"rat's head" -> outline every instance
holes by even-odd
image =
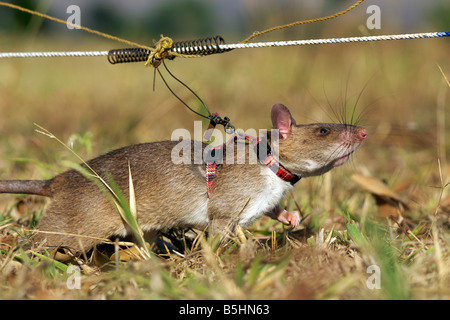
[[[360,147],[361,143],[366,137],[366,130],[362,127],[346,124],[324,123],[319,123],[303,125],[297,125],[287,107],[281,104],[277,104],[272,107],[271,113],[273,128],[279,130],[279,138],[278,145],[280,163],[290,171],[302,177],[320,175],[334,168],[343,164],[349,160],[349,156]]]

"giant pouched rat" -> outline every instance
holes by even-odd
[[[246,227],[264,214],[289,225],[297,226],[300,220],[297,212],[288,212],[279,206],[280,200],[293,188],[292,183],[284,179],[264,163],[248,164],[232,164],[224,163],[217,167],[212,184],[212,192],[208,194],[206,184],[206,163],[174,164],[171,158],[174,148],[182,143],[192,145],[198,143],[203,149],[207,146],[200,141],[165,141],[132,145],[113,151],[86,162],[94,171],[105,179],[110,176],[126,196],[129,191],[129,165],[131,170],[137,207],[137,219],[142,231],[152,233],[168,229],[191,227],[205,229],[209,224],[211,233],[224,236],[238,225]],[[35,238],[39,242],[46,240],[46,246],[66,246],[76,250],[92,248],[96,242],[95,238],[108,238],[127,235],[130,231],[115,208],[95,183],[75,170],[69,170],[49,180],[20,180],[0,181],[0,193],[19,193],[40,195],[52,198],[39,223],[39,228],[48,233],[38,233]],[[275,104],[271,111],[272,124],[279,134],[277,147],[278,151],[279,166],[292,176],[305,177],[320,175],[346,162],[351,154],[357,150],[366,136],[366,130],[362,127],[345,124],[327,124],[321,123],[297,125],[288,108],[280,104]],[[247,148],[247,160],[254,150]],[[78,237],[73,235],[89,236]]]

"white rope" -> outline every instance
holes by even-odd
[[[220,44],[218,49],[225,50],[251,48],[274,47],[295,46],[324,44],[347,43],[358,42],[381,41],[394,40],[417,39],[425,39],[446,37],[450,37],[450,32],[432,32],[428,33],[401,34],[393,35],[368,36],[358,37],[333,38],[323,39],[300,40],[284,41],[266,42],[248,43],[226,44]],[[72,52],[27,52],[5,53],[0,53],[0,58],[26,58],[49,57],[74,57],[97,56],[108,56],[108,51],[74,51]],[[193,50],[200,48],[198,47],[192,47]]]
[[[328,44],[340,43],[361,42],[392,40],[417,39],[424,38],[433,38],[446,37],[450,36],[450,32],[431,32],[429,33],[401,34],[395,35],[366,36],[362,37],[333,38],[323,39],[300,40],[268,42],[250,43],[229,44],[219,45],[219,48],[224,50],[229,49],[258,48],[265,47],[296,46],[305,45]]]
[[[0,58],[27,58],[48,57],[72,57],[95,56],[107,56],[109,51],[73,51],[71,52],[26,52],[4,53],[0,53]]]

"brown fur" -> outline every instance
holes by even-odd
[[[213,191],[209,199],[207,193],[204,163],[194,164],[194,149],[202,150],[207,146],[195,141],[164,141],[134,145],[115,150],[89,161],[89,166],[107,181],[110,176],[117,184],[124,195],[129,195],[129,177],[128,164],[130,165],[136,197],[138,222],[143,230],[151,233],[172,228],[193,227],[203,229],[210,225],[211,233],[224,235],[233,231],[237,224],[245,227],[264,214],[288,224],[297,225],[299,220],[297,212],[287,212],[278,205],[281,198],[293,188],[288,182],[283,181],[262,164],[224,164],[219,167],[213,183]],[[88,250],[98,242],[98,238],[109,238],[115,235],[125,235],[129,231],[114,207],[95,183],[75,170],[70,170],[44,182],[0,181],[0,192],[16,192],[30,191],[51,197],[51,201],[40,222],[40,230],[59,233],[38,233],[35,239],[50,246],[65,246],[80,250]],[[279,151],[280,163],[294,174],[304,177],[322,174],[346,161],[348,154],[355,151],[367,135],[363,128],[349,125],[333,124],[296,125],[287,108],[282,105],[275,105],[272,109],[273,127],[280,130]],[[177,151],[181,145],[190,149],[191,164],[174,164],[171,157],[174,147]],[[245,158],[249,159],[250,153],[255,151],[246,148]],[[78,237],[72,235],[82,235],[88,237]]]

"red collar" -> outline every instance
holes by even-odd
[[[296,175],[292,173],[287,169],[279,163],[279,161],[271,154],[269,152],[264,160],[264,164],[274,172],[278,177],[284,181],[289,182],[293,185],[298,182],[301,178],[301,177]]]
[[[302,178],[292,173],[287,169],[272,155],[270,147],[265,139],[252,137],[253,136],[234,134],[225,144],[212,148],[210,153],[211,157],[214,157],[216,150],[220,150],[231,142],[236,140],[240,138],[244,139],[252,143],[260,162],[264,164],[275,173],[278,177],[284,181],[289,182],[293,185]],[[209,162],[207,158],[205,161],[207,165],[206,171],[206,175],[208,196],[210,196],[212,189],[212,182],[216,174],[217,168],[219,164],[214,161],[210,161]],[[266,147],[267,153],[264,157],[260,157],[259,146],[262,141],[266,142]]]

